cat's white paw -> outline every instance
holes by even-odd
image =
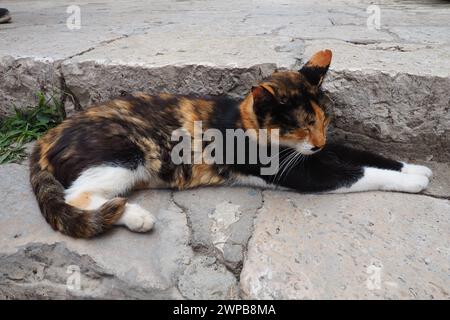
[[[134,204],[127,204],[125,211],[121,218],[115,223],[119,225],[124,225],[131,230],[137,232],[146,232],[152,229],[157,219],[149,212],[138,205]]]
[[[409,164],[407,163],[403,163],[403,166],[401,170],[402,173],[412,174],[425,176],[425,177],[429,178],[432,176],[432,172],[428,167],[420,165]]]
[[[423,175],[413,174],[405,174],[399,182],[398,189],[397,191],[401,191],[411,193],[416,193],[420,192],[428,187],[429,181],[428,177],[427,177]]]

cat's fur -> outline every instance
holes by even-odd
[[[304,192],[347,192],[371,190],[388,190],[408,192],[419,192],[427,186],[431,171],[426,167],[406,164],[366,152],[338,145],[326,144],[326,133],[329,117],[320,104],[320,85],[331,61],[331,51],[326,50],[317,53],[299,72],[278,72],[252,90],[242,102],[223,97],[198,97],[163,94],[154,96],[138,93],[115,99],[88,109],[71,117],[40,139],[31,157],[31,183],[43,215],[53,228],[74,237],[92,237],[115,225],[125,225],[131,230],[141,232],[151,230],[155,221],[153,215],[135,204],[130,204],[121,196],[136,188],[163,187],[181,189],[210,185],[228,185],[279,186]],[[257,129],[280,129],[280,169],[275,175],[260,175],[261,164],[187,164],[175,165],[171,160],[170,153],[175,143],[170,138],[173,131],[182,127],[192,134],[195,121],[203,121],[203,129],[215,128],[223,131],[230,128]]]

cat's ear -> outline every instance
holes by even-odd
[[[314,54],[312,57],[299,71],[308,81],[310,83],[315,86],[320,86],[327,71],[331,62],[332,57],[332,53],[329,49],[321,51]]]
[[[275,98],[274,97],[275,94],[273,89],[269,86],[264,84],[261,85],[252,87],[251,91],[252,93],[254,104],[256,105],[262,102],[266,102],[270,101]]]

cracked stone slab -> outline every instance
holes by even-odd
[[[225,300],[236,299],[239,297],[239,289],[236,278],[221,264],[216,263],[216,258],[205,256],[197,256],[180,277],[178,284],[178,288],[185,298],[194,300],[199,299],[227,299]]]
[[[190,277],[198,277],[195,269],[186,274],[185,269],[191,265],[195,255],[189,244],[190,232],[185,215],[172,201],[171,192],[166,190],[149,190],[138,192],[131,197],[130,201],[138,203],[153,213],[158,218],[153,232],[142,234],[133,233],[123,228],[116,228],[98,238],[87,240],[70,238],[52,230],[41,215],[28,181],[28,169],[25,165],[12,164],[0,166],[0,197],[2,204],[0,211],[0,296],[10,298],[25,298],[29,297],[52,298],[76,296],[82,298],[166,298],[181,299],[186,297],[177,288],[179,277],[183,274],[184,290],[196,290],[197,281],[188,281]],[[235,278],[228,270],[221,269],[215,264],[206,264],[197,269],[202,272],[210,268],[208,280],[217,286],[210,285],[208,292],[204,292],[202,297],[209,298],[234,296]],[[79,265],[81,272],[81,292],[67,292],[64,279],[68,278],[67,269],[72,265]],[[38,276],[33,276],[34,272],[40,272]],[[214,281],[215,277],[219,277],[221,281]],[[21,266],[18,272],[16,266]],[[20,271],[20,275],[15,274]]]
[[[126,281],[101,267],[88,255],[81,255],[73,251],[68,250],[64,243],[60,242],[52,244],[32,243],[20,248],[15,254],[0,254],[0,299],[77,299],[98,298],[121,299],[139,299],[158,298],[162,299],[170,297],[174,297],[171,289],[165,290],[144,288]]]
[[[244,290],[244,297],[261,297],[250,294],[249,286],[264,286],[263,295],[277,296],[282,284],[277,279],[285,280],[285,273],[299,275],[290,260],[300,257],[323,259],[322,267],[331,268],[333,245],[340,244],[339,251],[352,253],[360,267],[369,253],[354,245],[360,243],[376,258],[381,258],[389,269],[389,277],[403,261],[420,271],[431,284],[422,283],[449,292],[438,280],[448,248],[448,201],[424,196],[385,193],[333,196],[300,195],[290,192],[263,191],[267,198],[263,203],[262,191],[246,188],[205,188],[172,193],[166,190],[149,190],[137,192],[131,199],[151,211],[158,219],[154,232],[146,234],[136,234],[122,228],[116,228],[102,236],[91,240],[73,239],[54,232],[42,218],[28,183],[28,168],[23,164],[0,165],[0,197],[2,201],[0,212],[0,296],[4,298],[183,298],[233,299],[241,297],[240,289]],[[428,191],[434,197],[449,197],[447,164],[428,163],[434,170],[435,177]],[[315,242],[310,238],[299,240],[301,235],[298,231],[302,221],[318,221],[318,226],[311,224],[308,237],[316,232],[323,238],[330,237],[332,245],[323,247],[324,242]],[[66,285],[72,266],[78,266],[81,273],[81,290],[71,292]],[[293,297],[305,293],[304,282],[295,279],[294,289],[286,283],[286,296]],[[256,280],[248,277],[253,274],[252,268],[272,268],[275,262],[280,269],[273,268],[266,279],[264,274]],[[234,274],[238,274],[250,235],[253,235],[238,288]],[[268,256],[267,246],[275,248],[282,259],[257,260]],[[267,234],[263,227],[276,235],[288,232],[293,241],[286,244],[283,237]],[[355,204],[367,203],[370,211],[349,210]],[[415,278],[407,271],[400,276],[398,285]],[[392,256],[391,244],[407,242]],[[423,256],[429,269],[424,270],[416,260]],[[415,282],[406,282],[418,296],[425,296],[413,286]],[[259,209],[255,232],[253,232],[253,220]],[[415,245],[418,249],[416,255],[410,256],[410,250]],[[369,268],[371,272],[381,265],[375,259],[374,266]],[[395,285],[391,280],[383,278],[387,285]],[[340,267],[352,270],[351,263]],[[387,218],[392,224],[382,228]],[[338,241],[340,234],[345,235],[342,242]],[[434,251],[429,247],[439,242]],[[298,243],[305,243],[299,251]],[[313,255],[318,245],[320,250]]]
[[[236,0],[226,1],[197,1],[157,0],[150,3],[136,0],[124,1],[99,0],[94,3],[87,0],[76,1],[81,13],[81,28],[74,30],[68,29],[66,23],[70,13],[65,12],[73,2],[66,0],[56,2],[48,0],[39,2],[31,1],[3,1],[3,6],[8,7],[13,15],[13,23],[2,26],[2,37],[6,42],[14,45],[0,48],[0,55],[7,54],[18,57],[44,57],[56,59],[64,59],[101,46],[106,42],[124,35],[130,36],[144,34],[151,36],[165,35],[165,42],[170,42],[183,33],[201,35],[204,41],[225,36],[232,37],[248,36],[263,39],[273,36],[301,38],[307,40],[322,39],[320,40],[334,39],[346,42],[383,41],[403,43],[426,43],[431,46],[436,45],[449,45],[448,39],[450,7],[446,2],[431,2],[377,1],[381,12],[381,25],[379,30],[370,30],[367,26],[368,13],[367,8],[371,4],[364,0],[335,0],[331,2],[319,3],[313,0],[278,2],[267,0],[261,0],[256,3],[247,3]],[[47,36],[49,41],[38,41]],[[155,41],[156,46],[162,45]],[[202,46],[201,41],[196,44]],[[30,15],[30,11],[36,14]]]
[[[301,195],[293,193],[266,191],[264,195],[265,202],[255,221],[255,229],[249,245],[240,280],[243,298],[256,299],[449,299],[450,289],[449,271],[450,247],[448,233],[450,229],[450,201],[419,195],[376,192],[340,195]]]
[[[216,257],[223,262],[230,268],[236,272],[241,269],[243,257],[248,240],[252,234],[253,220],[257,211],[262,205],[262,195],[260,190],[245,188],[201,188],[174,193],[174,200],[177,205],[184,210],[187,215],[192,231],[191,245],[199,251],[202,251]]]

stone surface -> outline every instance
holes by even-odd
[[[172,289],[155,289],[143,287],[135,283],[122,279],[115,274],[107,271],[101,267],[88,255],[80,255],[73,251],[68,250],[64,243],[60,242],[52,244],[32,243],[20,249],[15,253],[10,255],[0,254],[0,299],[75,299],[84,298],[133,299],[177,298],[180,296]]]
[[[450,299],[450,284],[449,270],[450,264],[450,201],[419,195],[375,192],[343,195],[300,195],[281,192],[264,192],[264,206],[259,213],[240,279],[243,298],[259,299]]]
[[[53,231],[41,216],[28,182],[28,170],[26,165],[12,164],[0,166],[0,288],[0,298],[14,299],[37,298],[84,298],[147,299],[164,298],[184,299],[293,298],[397,298],[448,299],[450,290],[449,276],[450,184],[447,164],[429,162],[428,166],[434,168],[434,178],[425,195],[377,192],[341,195],[305,195],[292,192],[266,191],[247,188],[209,188],[172,192],[168,190],[146,190],[135,193],[130,199],[151,211],[157,218],[155,229],[148,234],[135,234],[123,228],[116,228],[92,240],[73,239]],[[80,270],[79,289],[74,274]]]
[[[202,188],[174,193],[174,202],[186,212],[192,232],[191,245],[198,250],[211,253],[233,270],[238,273],[242,267],[243,255],[249,238],[250,238],[253,225],[253,220],[257,211],[262,205],[262,198],[261,191],[247,188],[234,188],[232,192],[227,188]]]
[[[236,279],[223,265],[217,264],[215,258],[204,256],[199,256],[186,268],[184,273],[180,277],[178,284],[178,288],[186,299],[238,299],[239,290]]]
[[[14,111],[13,107],[22,108],[30,106],[34,106],[37,99],[36,93],[39,91],[57,96],[61,96],[61,79],[58,71],[54,69],[53,64],[43,60],[31,58],[23,58],[15,59],[9,56],[4,57],[0,56],[0,88],[0,119]]]
[[[116,64],[107,64],[87,61],[79,63],[63,63],[62,69],[67,87],[77,100],[77,108],[81,109],[91,104],[101,102],[119,95],[124,92],[143,91],[151,94],[163,92],[168,92],[178,94],[220,94],[227,93],[235,97],[241,97],[251,86],[272,73],[276,68],[274,64],[264,64],[243,68],[224,67],[219,68],[201,65],[171,65],[153,68],[144,66],[135,66]]]
[[[333,129],[328,135],[334,140],[344,142],[350,145],[383,153],[388,156],[424,158],[431,156],[436,160],[447,161],[450,157],[450,102],[448,92],[450,85],[450,77],[445,78],[418,76],[403,74],[390,75],[385,73],[373,72],[345,72],[331,72],[329,80],[325,86],[328,96],[331,101],[330,108],[334,114]]]
[[[13,164],[0,166],[0,197],[2,204],[0,211],[0,263],[2,272],[0,276],[0,297],[32,297],[33,292],[30,288],[41,288],[34,293],[35,297],[48,298],[64,296],[67,292],[63,275],[69,276],[66,269],[73,264],[78,265],[77,261],[82,261],[81,270],[81,291],[68,293],[79,297],[116,298],[184,298],[177,288],[178,278],[191,263],[194,253],[189,245],[190,233],[185,215],[171,200],[171,191],[155,190],[135,193],[130,201],[136,202],[153,213],[157,218],[157,225],[152,232],[145,234],[132,233],[124,228],[116,228],[94,240],[73,239],[53,231],[41,216],[29,184],[27,166]],[[217,286],[210,297],[205,293],[203,297],[213,298],[218,296],[227,297],[229,288],[225,279],[231,279],[230,288],[235,281],[234,275],[228,271],[221,270],[220,275],[222,280]],[[15,265],[21,265],[23,279],[16,280],[9,274],[14,271]],[[38,265],[47,270],[39,277],[33,277],[33,265]],[[99,279],[98,273],[110,275]],[[31,255],[26,253],[32,250],[39,252]],[[46,260],[40,260],[39,255],[47,256]],[[210,274],[213,278],[217,272],[211,271]],[[209,267],[204,265],[202,272]],[[228,290],[222,294],[222,288]],[[83,289],[85,279],[86,290]]]
[[[422,164],[429,166],[433,171],[433,175],[431,179],[429,187],[424,191],[425,194],[446,199],[450,199],[450,181],[449,177],[450,169],[450,163],[439,163],[433,162],[427,161],[429,162],[422,162]]]
[[[380,29],[369,28],[372,1],[362,0],[337,0],[320,3],[312,0],[275,2],[267,0],[245,3],[236,1],[121,1],[101,0],[94,3],[84,0],[76,2],[81,11],[81,29],[70,30],[67,26],[69,0],[4,2],[13,14],[13,23],[0,26],[0,33],[4,42],[10,45],[0,47],[0,82],[7,84],[0,88],[0,117],[12,112],[12,103],[21,107],[33,103],[36,91],[64,93],[67,112],[71,112],[127,91],[215,94],[225,93],[241,98],[253,85],[278,68],[296,69],[316,50],[330,48],[335,52],[330,74],[324,84],[335,116],[333,139],[381,152],[425,159],[432,155],[437,161],[447,161],[450,156],[449,102],[450,56],[450,3],[443,1],[377,1],[380,12]]]

